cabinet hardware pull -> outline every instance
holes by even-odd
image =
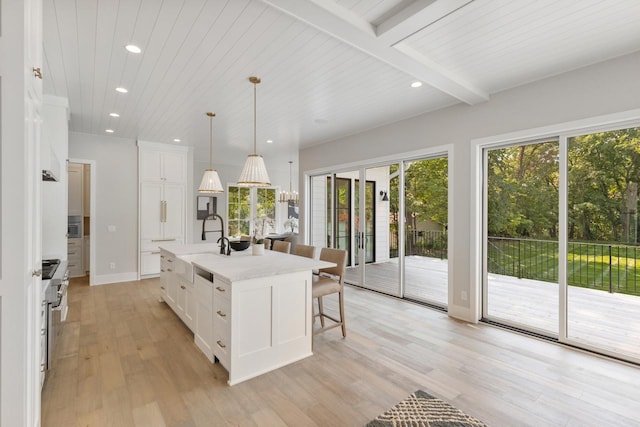
[[[220,317],[225,318],[226,316],[226,314],[219,310],[218,309],[217,313]]]
[[[43,74],[42,76],[41,68],[37,67],[33,67],[32,69],[33,73],[36,78],[43,79]]]
[[[158,254],[161,252],[159,251],[152,251],[151,254]]]
[[[159,270],[162,272],[165,272],[165,270],[163,269]]]
[[[163,291],[165,288],[164,286],[160,286],[160,287]]]
[[[41,336],[47,335],[46,334],[46,329],[41,329]]]
[[[183,285],[179,286],[182,288],[180,289],[185,289],[187,288]]]
[[[40,371],[41,372],[45,372],[45,364],[41,364]]]
[[[173,262],[173,260],[171,259],[166,260],[169,262]]]
[[[226,345],[225,345],[220,341],[222,340],[217,340],[216,342],[218,346],[224,349],[225,347],[226,349]]]
[[[170,268],[168,268],[167,271],[169,272],[174,271]]]
[[[32,276],[35,277],[40,277],[42,275],[42,271],[41,269],[37,269],[32,272]]]
[[[160,258],[163,259],[166,257],[163,255],[162,254]]]
[[[215,288],[220,292],[225,292],[225,289],[218,286]]]
[[[163,242],[172,241],[176,241],[176,238],[168,238],[166,239],[152,239],[151,242]]]

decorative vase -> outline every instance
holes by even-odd
[[[265,251],[265,247],[263,243],[256,243],[252,244],[252,254],[253,256],[264,255]]]

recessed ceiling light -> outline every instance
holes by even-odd
[[[177,143],[181,142],[181,139],[177,138],[175,138],[174,137],[173,142],[177,142]]]
[[[132,53],[137,53],[135,54],[141,53],[141,48],[135,45],[130,44],[125,46],[126,50]]]
[[[122,87],[117,87],[116,90],[117,92],[122,93],[128,93],[128,90],[126,88]]]
[[[117,113],[110,113],[109,116],[114,117],[119,117],[121,116]]]
[[[423,84],[423,83],[419,81],[414,81],[416,82],[411,83],[411,87],[414,88],[418,88],[422,86]]]
[[[270,144],[274,142],[272,141],[274,140],[268,139],[267,138],[266,143]]]
[[[108,133],[114,133],[114,130],[112,129],[105,129],[105,132]]]

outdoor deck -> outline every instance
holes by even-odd
[[[572,339],[597,347],[627,355],[640,360],[640,297],[570,286],[568,292],[568,336]],[[489,274],[489,313],[484,316],[521,325],[556,336],[558,332],[558,284],[493,274]],[[447,306],[447,261],[433,258],[413,256],[405,258],[405,296],[415,299]],[[365,285],[372,289],[397,296],[399,292],[398,277],[398,263],[395,259],[387,263],[367,264],[365,271]],[[348,283],[358,283],[357,270],[349,267],[345,278]]]

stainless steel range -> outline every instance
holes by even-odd
[[[46,337],[46,369],[52,368],[56,339],[60,332],[60,325],[66,318],[68,309],[67,304],[68,273],[66,261],[61,261],[57,259],[42,260],[43,282],[43,307],[46,303],[46,327],[42,330]]]

